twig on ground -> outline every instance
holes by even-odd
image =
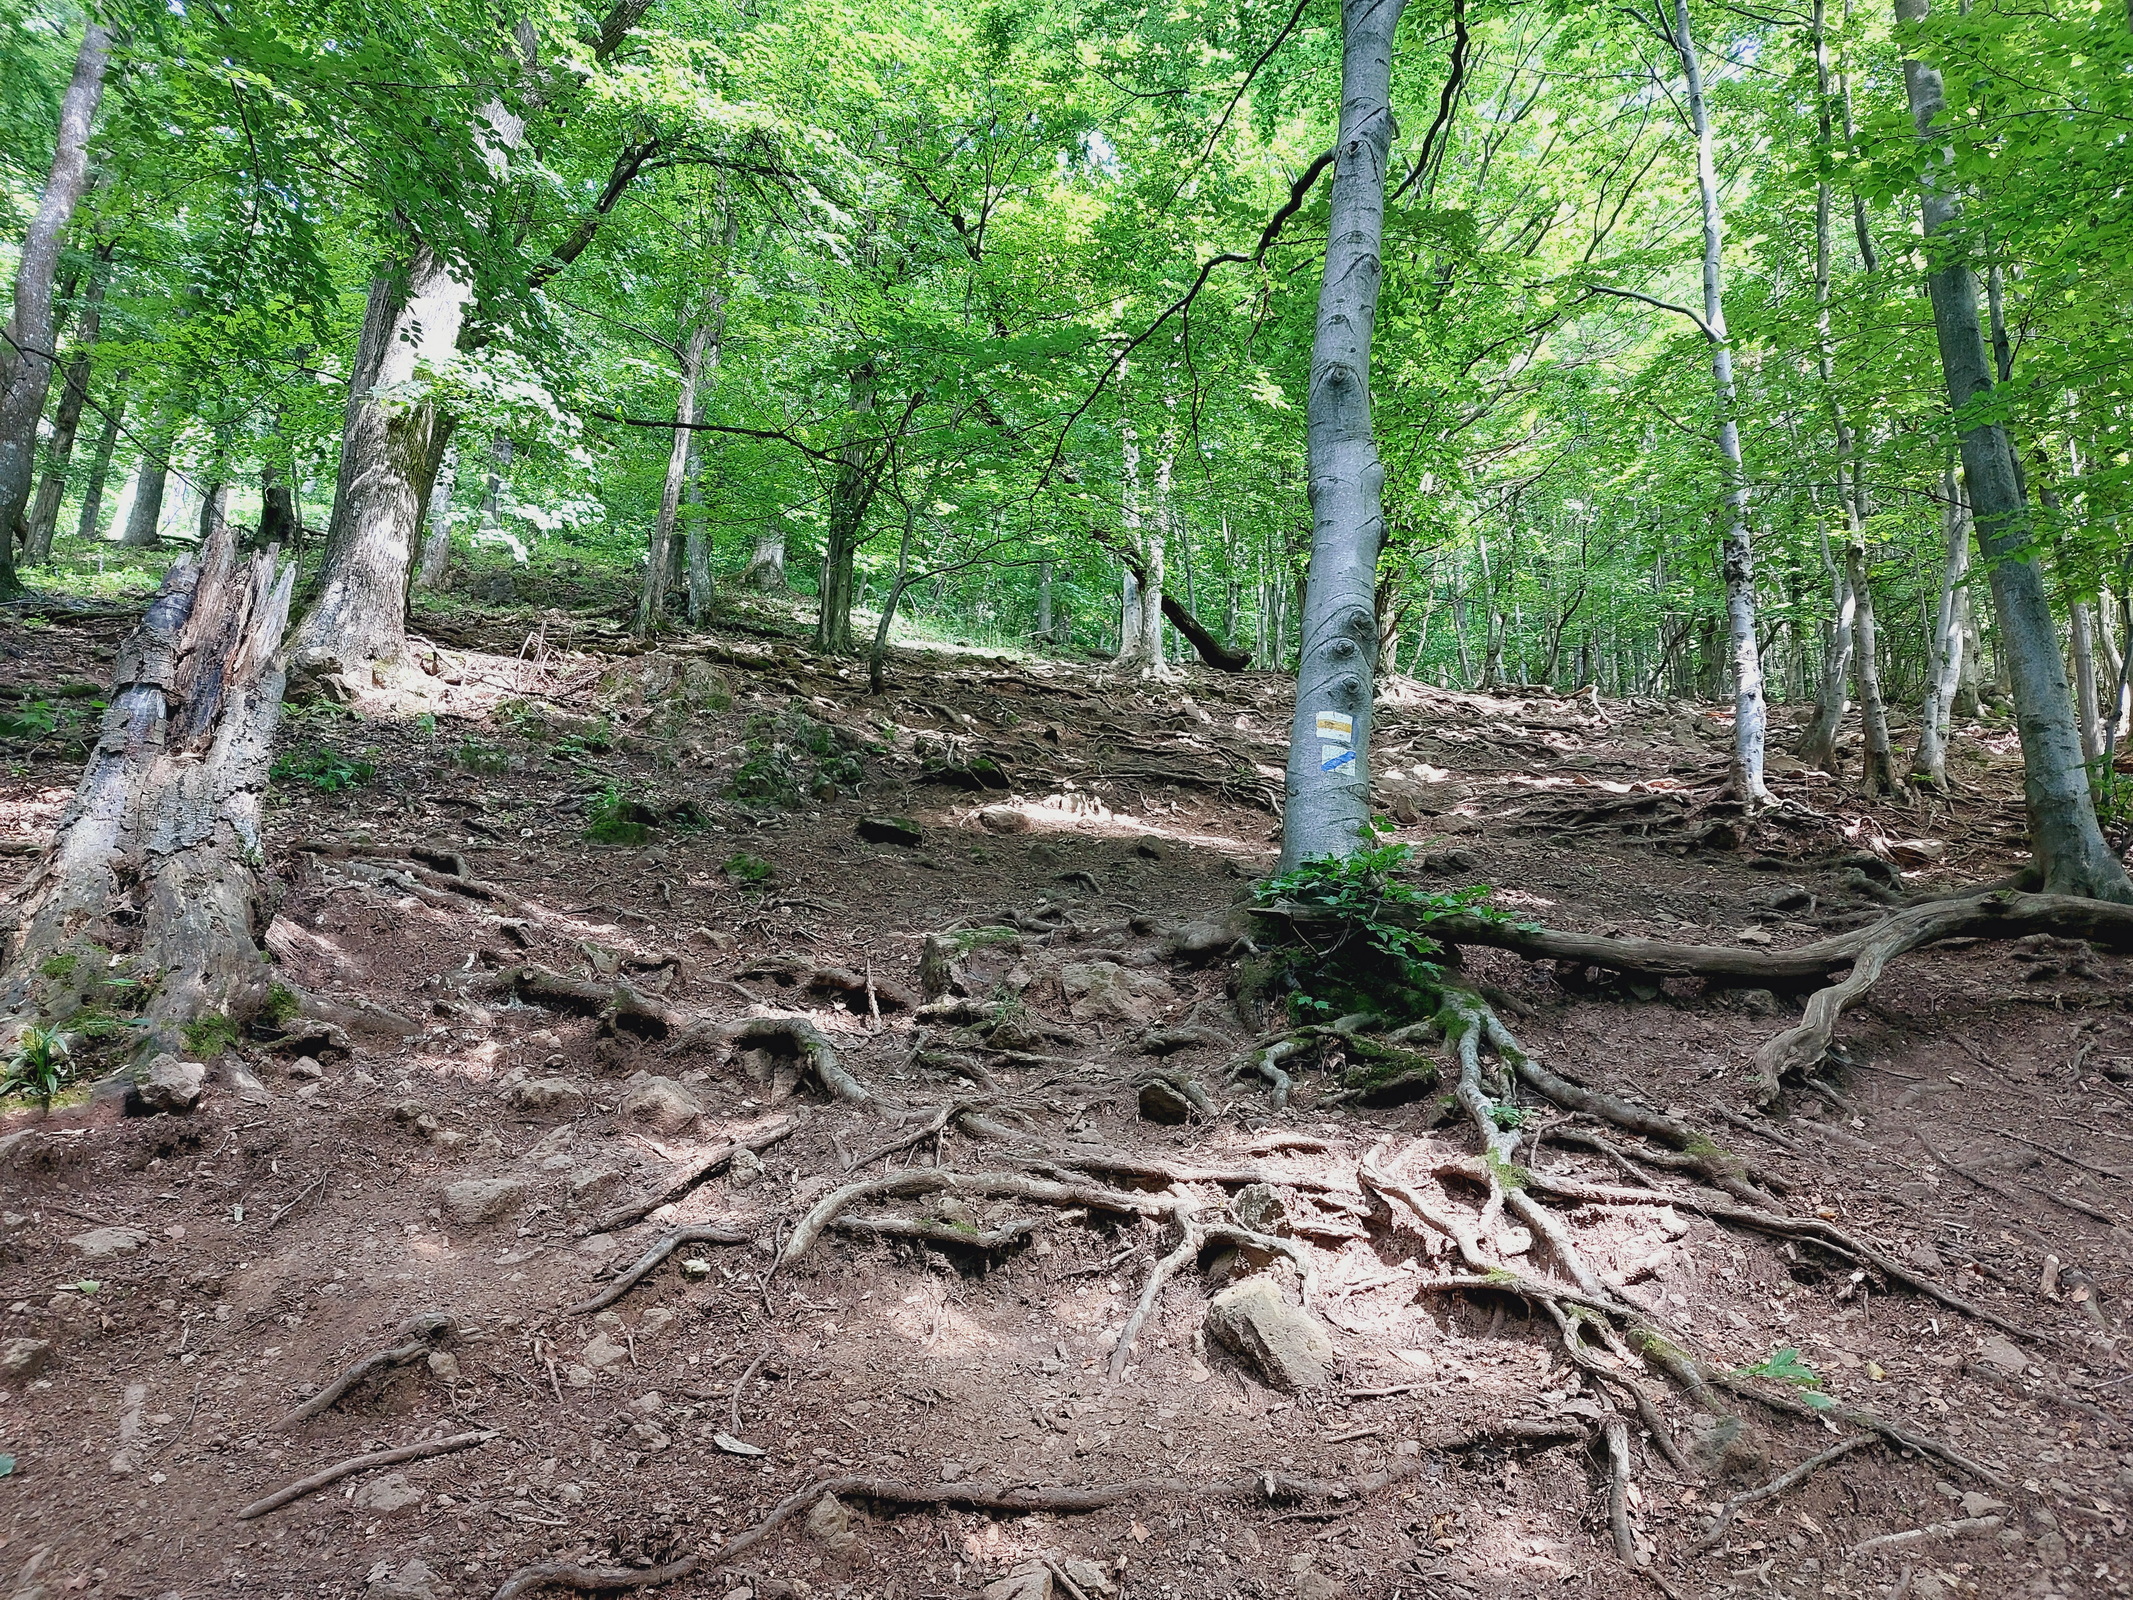
[[[1861,1449],[1885,1441],[1874,1433],[1861,1433],[1841,1440],[1835,1445],[1809,1458],[1764,1484],[1728,1498],[1719,1508],[1698,1548],[1706,1551],[1721,1543],[1734,1516],[1745,1506],[1783,1493],[1803,1482],[1817,1470]]]
[[[710,1223],[677,1229],[661,1238],[599,1294],[564,1311],[564,1316],[580,1316],[603,1309],[619,1299],[677,1249],[686,1244],[703,1243],[742,1245],[752,1242],[751,1235]]]
[[[790,1136],[799,1127],[798,1119],[787,1114],[742,1133],[732,1141],[713,1149],[693,1166],[656,1192],[625,1203],[600,1217],[583,1230],[584,1235],[613,1232],[634,1224],[661,1206],[677,1202],[702,1183],[725,1169],[743,1148],[758,1153]]]
[[[669,1583],[695,1572],[702,1561],[698,1554],[690,1554],[670,1564],[644,1569],[616,1569],[594,1568],[559,1562],[542,1563],[519,1569],[499,1588],[492,1600],[511,1600],[540,1588],[561,1587],[589,1593],[655,1587]]]
[[[287,1203],[274,1212],[267,1223],[267,1231],[271,1231],[297,1212],[307,1201],[323,1193],[332,1175],[332,1170],[328,1169],[322,1173]]]
[[[432,1349],[457,1331],[456,1321],[445,1312],[422,1312],[401,1327],[404,1343],[357,1360],[302,1404],[282,1417],[274,1426],[280,1431],[332,1408],[359,1384],[377,1374],[427,1358]]]
[[[236,1513],[237,1520],[252,1520],[357,1473],[475,1448],[503,1436],[500,1430],[483,1430],[354,1457],[331,1465],[246,1506]]]
[[[745,1387],[768,1358],[770,1352],[767,1347],[760,1352],[736,1381],[729,1396],[729,1413],[733,1433],[737,1438],[743,1434],[744,1425],[740,1405]]]

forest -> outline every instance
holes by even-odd
[[[0,1571],[18,1600],[208,1593],[408,1600],[553,1592],[899,1600],[1644,1595],[2056,1600],[2130,1592],[2133,850],[2133,1],[991,0],[0,1],[0,877]]]

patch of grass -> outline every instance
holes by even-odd
[[[366,759],[346,755],[326,745],[311,744],[290,752],[277,759],[269,772],[272,779],[305,783],[324,792],[340,792],[370,783],[375,776],[375,764]]]
[[[594,843],[625,846],[642,846],[651,840],[659,814],[640,802],[624,799],[615,785],[609,785],[587,808],[588,823],[583,836]]]
[[[262,1019],[278,1029],[285,1031],[300,1016],[300,1001],[294,990],[285,984],[275,983],[270,985],[261,1013]]]
[[[235,1021],[224,1013],[210,1013],[184,1025],[182,1037],[188,1054],[198,1059],[209,1059],[236,1046],[240,1037],[240,1031]]]
[[[761,858],[742,852],[731,856],[723,863],[723,871],[733,882],[744,885],[760,885],[774,878],[776,869],[773,864]]]
[[[42,977],[55,981],[64,980],[73,974],[79,963],[79,954],[72,952],[65,952],[52,956],[39,967]]]
[[[803,799],[831,800],[845,793],[857,793],[867,776],[859,752],[866,747],[846,730],[822,723],[794,711],[750,718],[745,745],[747,758],[727,782],[726,793],[733,799],[760,806],[784,808],[796,805]]]
[[[464,740],[451,752],[450,759],[452,765],[473,773],[492,776],[507,773],[510,769],[510,756],[503,749],[469,738]]]

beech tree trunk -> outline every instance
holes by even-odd
[[[141,624],[122,645],[102,732],[51,845],[15,900],[0,983],[0,1009],[10,1038],[31,1021],[62,1025],[87,1005],[112,1005],[112,980],[137,976],[147,997],[136,1060],[184,1050],[186,1025],[214,1015],[242,1024],[262,1007],[272,975],[257,946],[270,912],[271,883],[261,852],[258,823],[284,687],[280,646],[296,569],[272,551],[241,557],[217,495],[209,495],[203,515],[209,536],[201,551],[175,562]]]
[[[2043,577],[2033,557],[2023,554],[2031,537],[2029,512],[2005,429],[1989,421],[1964,429],[1959,442],[1980,551],[1989,563],[2001,642],[2024,755],[2026,801],[2036,872],[2045,891],[2133,902],[2133,881],[2103,839],[2095,814],[2073,706]],[[1922,189],[1922,221],[1929,268],[1927,281],[1951,412],[1962,417],[1996,387],[1978,318],[1977,291],[1960,236],[1960,205],[1940,135],[1934,129],[1946,99],[1939,68],[1908,57],[1902,65],[1917,135],[1935,148],[1936,158]],[[1915,24],[1928,16],[1929,0],[1894,0],[1899,24]]]
[[[165,429],[146,442],[136,471],[133,496],[120,544],[130,548],[156,548],[159,543],[159,529],[169,470],[169,454],[175,439],[175,429]]]
[[[97,442],[84,492],[77,529],[77,538],[93,541],[102,535],[101,518],[103,497],[108,481],[110,467],[121,431],[126,401],[126,395],[121,390],[112,396],[104,408],[104,425]],[[123,384],[128,375],[121,372],[113,388]]]
[[[2077,720],[2085,764],[2092,765],[2101,758],[2104,746],[2103,725],[2098,709],[2098,678],[2091,605],[2083,600],[2069,601],[2070,623],[2069,653],[2072,661]]]
[[[1349,856],[1361,846],[1360,830],[1369,818],[1369,742],[1376,662],[1375,573],[1383,538],[1383,470],[1373,442],[1370,384],[1371,343],[1381,283],[1386,170],[1392,133],[1390,86],[1394,37],[1405,0],[1342,0],[1342,102],[1324,272],[1317,307],[1307,407],[1308,464],[1313,540],[1301,618],[1298,682],[1286,773],[1282,865],[1285,870],[1311,858]]]
[[[80,421],[86,403],[95,346],[100,332],[101,307],[106,285],[109,248],[99,251],[99,264],[92,274],[84,302],[81,323],[74,337],[75,353],[70,357],[46,452],[46,462],[29,516],[23,556],[26,564],[41,564],[49,560]]]
[[[696,420],[696,392],[712,327],[707,317],[690,328],[681,363],[674,429],[634,627],[639,637],[650,637],[664,612],[674,552],[674,537],[693,441],[692,426]]]
[[[760,530],[755,538],[749,562],[742,575],[742,585],[764,592],[780,592],[789,589],[786,567],[787,536],[783,524]]]
[[[64,234],[89,183],[88,146],[107,71],[111,34],[92,17],[86,24],[68,89],[62,101],[52,161],[40,203],[23,240],[18,263],[13,306],[0,359],[0,599],[23,592],[16,572],[12,532],[28,506],[35,467],[37,439],[55,359],[54,281]]]
[[[1929,647],[1928,679],[1921,709],[1921,733],[1913,765],[1913,781],[1939,789],[1946,789],[1946,744],[1951,716],[1964,666],[1964,635],[1962,609],[1968,565],[1970,534],[1967,512],[1959,498],[1951,469],[1943,476],[1944,556],[1941,585]]]
[[[412,382],[420,364],[441,365],[453,356],[473,286],[424,243],[417,242],[403,272],[383,275],[372,282],[344,417],[340,468],[316,594],[291,643],[292,666],[307,675],[340,677],[367,687],[376,669],[397,661],[404,650],[406,605],[417,530],[444,441],[436,406],[379,397]]]
[[[1710,124],[1698,51],[1693,37],[1687,0],[1675,0],[1675,46],[1684,70],[1688,106],[1697,146],[1697,172],[1703,236],[1703,315],[1719,414],[1719,443],[1726,479],[1726,529],[1720,544],[1735,705],[1734,748],[1729,781],[1736,796],[1753,807],[1770,802],[1763,775],[1767,714],[1757,635],[1753,545],[1748,523],[1748,488],[1737,423],[1732,358],[1723,308],[1723,224]]]
[[[702,460],[699,449],[692,437],[684,477],[682,523],[684,528],[683,547],[687,594],[687,615],[692,626],[701,626],[712,613],[715,591],[710,562],[711,554],[710,531],[706,521],[701,485]]]
[[[856,652],[851,613],[856,595],[855,572],[856,555],[877,483],[872,467],[873,448],[863,439],[853,437],[839,448],[837,470],[831,489],[827,535],[819,585],[819,603],[815,645],[823,654],[851,655]],[[872,359],[861,362],[849,373],[850,427],[863,431],[876,411],[876,365]]]
[[[430,496],[424,541],[414,580],[416,588],[434,592],[442,589],[449,566],[451,550],[451,514],[458,473],[458,445],[455,437],[445,448]]]
[[[1845,557],[1853,599],[1854,667],[1859,694],[1863,736],[1862,785],[1869,794],[1894,794],[1898,788],[1885,699],[1880,680],[1877,628],[1863,534],[1857,531],[1847,543]]]

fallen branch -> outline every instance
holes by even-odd
[[[1764,1484],[1728,1498],[1720,1507],[1707,1530],[1699,1549],[1708,1550],[1721,1543],[1733,1518],[1742,1507],[1781,1494],[1803,1482],[1817,1470],[1863,1448],[1883,1442],[1877,1434],[1863,1433],[1845,1439],[1790,1469]]]
[[[662,1586],[693,1573],[701,1563],[701,1556],[692,1553],[670,1564],[646,1569],[604,1569],[557,1562],[535,1564],[518,1570],[499,1588],[492,1600],[511,1600],[540,1588],[563,1587],[585,1592],[601,1592]]]
[[[2003,1519],[1995,1514],[1981,1517],[1954,1519],[1870,1538],[1853,1547],[1849,1554],[1852,1559],[1879,1551],[1900,1548],[1932,1539],[1994,1532],[2002,1525]]]
[[[432,1311],[419,1314],[401,1328],[405,1342],[356,1361],[311,1397],[279,1420],[274,1428],[282,1430],[334,1407],[362,1382],[381,1373],[425,1359],[434,1347],[457,1332],[456,1321],[446,1313]]]
[[[350,1476],[388,1466],[476,1448],[503,1436],[500,1430],[482,1430],[350,1458],[332,1465],[295,1482],[237,1511],[236,1520],[253,1520]]]
[[[618,1300],[676,1250],[686,1244],[704,1243],[739,1245],[752,1243],[751,1235],[712,1224],[700,1224],[676,1230],[662,1237],[605,1289],[591,1299],[565,1309],[564,1316],[581,1316],[603,1309]]]
[[[719,1146],[678,1177],[656,1192],[626,1203],[605,1214],[583,1230],[585,1235],[612,1232],[636,1223],[660,1207],[678,1201],[702,1183],[724,1170],[743,1148],[758,1153],[790,1136],[798,1126],[798,1119],[786,1115],[740,1135],[727,1144]]]

